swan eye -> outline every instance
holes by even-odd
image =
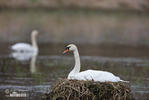
[[[64,48],[69,50],[70,47],[69,47]]]

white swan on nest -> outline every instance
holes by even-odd
[[[68,45],[63,53],[65,53],[69,51],[72,51],[74,55],[75,61],[75,65],[72,71],[69,73],[68,78],[69,79],[85,80],[92,80],[102,82],[107,82],[105,81],[114,82],[119,82],[119,81],[123,82],[127,82],[129,81],[124,81],[122,80],[118,77],[111,73],[106,71],[92,70],[88,70],[80,72],[80,58],[78,50],[76,46],[77,45],[71,44],[69,45]]]
[[[38,52],[38,48],[36,40],[37,35],[39,34],[37,30],[33,30],[31,34],[31,37],[32,45],[27,43],[17,43],[11,46],[11,48],[13,51],[20,52]]]

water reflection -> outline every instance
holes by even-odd
[[[33,57],[34,56],[38,55],[36,54],[38,53],[26,52],[12,52],[11,55],[12,57],[19,61],[26,61]]]
[[[12,52],[11,55],[12,57],[19,61],[23,61],[21,62],[30,60],[30,71],[31,73],[35,73],[36,71],[36,59],[38,55],[38,53],[34,52]]]
[[[32,73],[36,73],[36,61],[37,55],[33,55],[35,56],[32,56],[30,63],[30,72]]]

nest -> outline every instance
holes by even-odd
[[[65,79],[55,82],[51,87],[51,91],[48,93],[46,93],[43,99],[44,100],[134,100],[131,94],[131,90],[130,89],[125,83],[119,82],[100,82],[88,81],[72,80]]]

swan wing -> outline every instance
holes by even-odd
[[[74,78],[80,80],[91,80],[103,82],[109,81],[112,82],[116,82],[121,81],[120,78],[109,72],[104,71],[90,70],[86,70],[88,71],[83,71],[79,73],[74,75]]]
[[[32,45],[25,43],[18,43],[16,44],[11,46],[11,49],[15,51],[32,51],[33,49]]]

